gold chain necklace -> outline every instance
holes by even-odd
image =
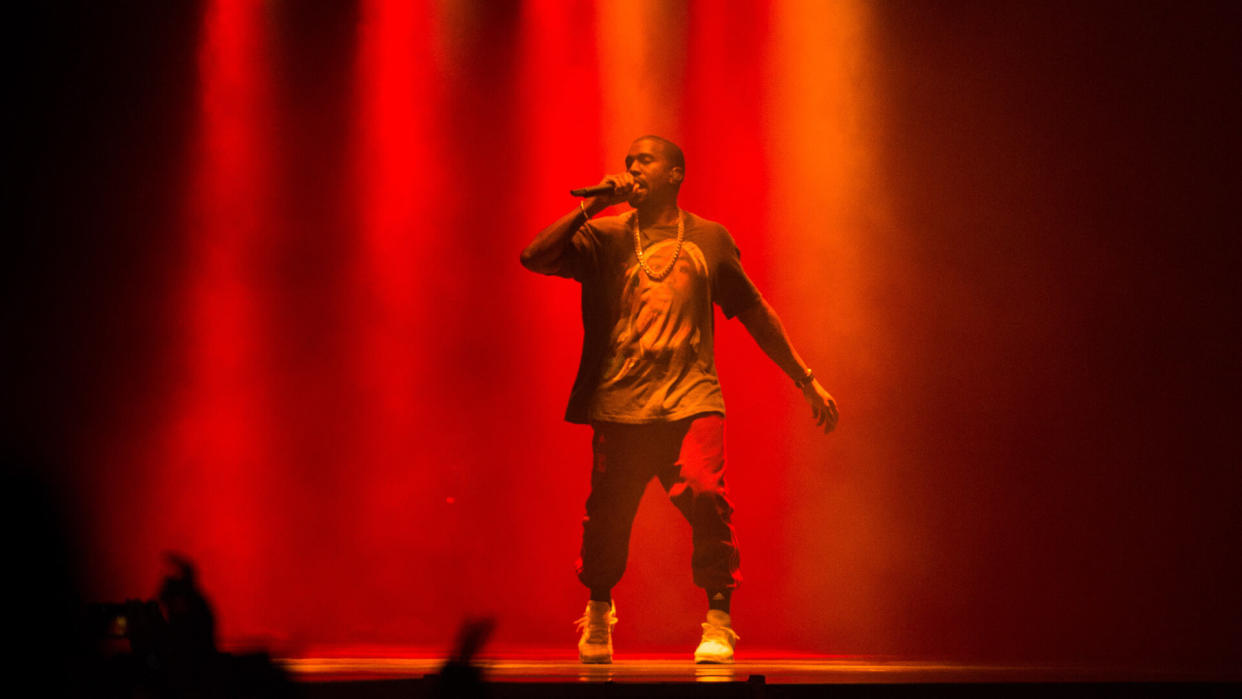
[[[634,239],[636,257],[642,269],[652,281],[660,282],[664,280],[672,271],[678,259],[683,246],[685,229],[683,213],[679,208],[678,213],[678,222],[677,243],[675,252],[665,268],[658,272],[651,269],[645,260],[641,244],[641,232],[636,211],[633,217],[635,230]]]

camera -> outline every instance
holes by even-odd
[[[129,639],[135,627],[150,627],[152,622],[163,622],[163,616],[158,603],[154,600],[145,600],[132,599],[122,603],[96,603],[87,605],[85,613],[87,627],[92,637],[107,639]]]

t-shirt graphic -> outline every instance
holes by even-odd
[[[760,295],[741,268],[739,252],[730,234],[720,225],[684,211],[684,240],[671,272],[658,282],[644,271],[635,256],[635,237],[639,237],[647,267],[658,272],[667,268],[677,249],[677,224],[669,223],[638,229],[633,211],[618,216],[602,217],[579,229],[560,261],[556,274],[578,280],[582,285],[583,350],[565,418],[572,422],[613,422],[635,424],[677,420],[708,412],[724,413],[725,405],[715,370],[713,348],[714,304],[728,317],[732,317],[759,300]]]
[[[607,391],[615,386],[658,385],[664,389],[647,396],[647,409],[657,408],[667,396],[667,388],[679,378],[686,376],[696,363],[705,359],[710,367],[711,341],[704,343],[705,332],[710,332],[712,320],[709,271],[705,255],[695,243],[685,242],[671,272],[661,281],[652,280],[637,262],[627,269],[620,305],[621,316],[611,332],[611,350],[601,378],[600,390]],[[651,245],[644,253],[648,267],[654,270],[665,270],[677,249],[676,240],[664,240]]]

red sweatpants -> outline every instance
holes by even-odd
[[[710,591],[735,588],[740,581],[738,548],[731,518],[733,508],[726,496],[724,477],[725,465],[724,416],[714,412],[673,422],[636,425],[595,422],[593,443],[594,463],[583,525],[583,539],[578,569],[580,582],[595,590],[610,589],[618,582],[625,570],[632,523],[647,482],[657,476],[670,499],[690,523],[693,534],[692,577],[696,585]]]

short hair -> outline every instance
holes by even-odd
[[[673,166],[685,169],[685,160],[683,151],[677,144],[663,137],[652,134],[648,134],[635,139],[635,141],[646,140],[652,140],[661,144],[665,150],[668,157]]]

